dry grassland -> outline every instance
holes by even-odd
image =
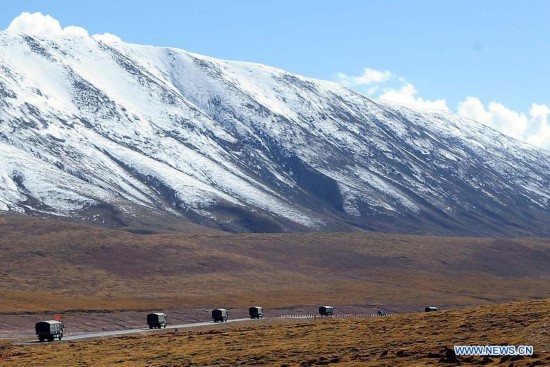
[[[220,325],[192,330],[166,331],[152,334],[75,342],[65,342],[28,346],[0,345],[0,366],[59,366],[175,367],[180,366],[315,366],[324,365],[344,367],[357,366],[495,366],[518,367],[550,366],[550,300],[542,300],[430,313],[404,314],[378,318],[303,320],[264,320],[239,324]],[[452,352],[452,346],[465,344],[482,345],[534,345],[535,355],[528,357],[457,357]]]
[[[450,307],[550,297],[550,239],[505,239],[408,236],[362,232],[344,233],[276,234],[193,234],[171,233],[141,235],[66,222],[20,217],[0,217],[0,299],[0,313],[81,310],[109,310],[184,307],[208,307],[222,304],[227,307],[244,307],[260,302],[268,308],[332,303],[336,305],[420,305],[431,304]]]

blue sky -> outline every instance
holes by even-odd
[[[6,29],[12,20],[23,12],[38,12],[51,15],[64,26],[77,25],[91,33],[114,33],[127,42],[176,47],[215,57],[264,63],[310,77],[339,81],[374,97],[447,109],[481,121],[515,137],[540,145],[550,144],[550,126],[548,122],[550,97],[550,1],[391,1],[285,1],[236,0],[232,1],[127,1],[67,1],[63,0],[4,2],[0,16],[0,28]]]

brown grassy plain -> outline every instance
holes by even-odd
[[[0,345],[0,366],[106,366],[137,367],[216,366],[315,366],[324,365],[344,367],[359,366],[495,366],[518,367],[550,366],[550,299],[537,301],[522,302],[429,313],[404,314],[375,318],[358,318],[310,320],[264,320],[235,324],[218,325],[210,327],[95,340],[34,345]],[[536,355],[525,357],[470,357],[454,356],[451,351],[454,345],[533,345]]]
[[[327,303],[338,305],[408,305],[415,307],[431,304],[450,308],[471,305],[550,297],[550,239],[507,239],[409,236],[363,232],[343,233],[271,234],[207,234],[164,233],[142,235],[66,222],[24,217],[0,217],[0,300],[0,313],[82,310],[107,310],[210,306],[243,307],[259,302],[266,307],[306,306]]]

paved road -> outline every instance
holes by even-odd
[[[102,337],[106,337],[123,335],[149,332],[158,331],[159,329],[140,328],[138,329],[130,329],[110,331],[90,332],[76,334],[70,335],[64,335],[62,341],[68,341],[85,339]],[[206,326],[224,324],[222,323],[215,323],[212,321],[207,322],[190,323],[186,324],[172,325],[167,326],[167,329],[186,328]],[[251,318],[242,318],[240,319],[231,319],[226,322],[234,322],[251,321]],[[16,343],[21,345],[28,344],[41,343],[36,339],[34,340]]]

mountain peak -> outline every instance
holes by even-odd
[[[58,31],[39,37],[14,31],[24,29],[21,18],[0,35],[0,210],[61,216],[122,226],[139,219],[156,217],[190,221],[230,231],[338,230],[363,229],[423,233],[549,235],[550,154],[499,134],[485,126],[447,112],[421,111],[377,102],[335,83],[306,78],[260,64],[221,60],[175,49],[104,41],[75,30],[49,25]]]

